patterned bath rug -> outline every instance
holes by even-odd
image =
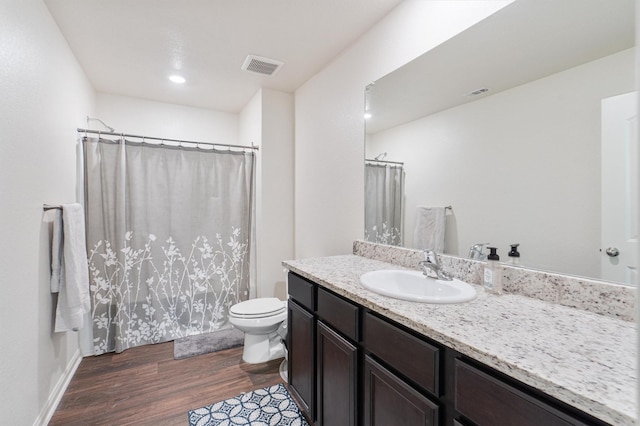
[[[283,384],[272,386],[245,393],[229,399],[201,408],[188,411],[189,426],[231,426],[240,425],[263,426],[310,426]]]

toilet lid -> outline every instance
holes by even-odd
[[[283,312],[286,308],[286,304],[277,298],[255,298],[257,299],[252,299],[233,305],[230,309],[230,313],[233,315],[247,317],[261,317],[275,315]]]

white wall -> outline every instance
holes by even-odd
[[[262,172],[260,176],[262,184],[262,226],[258,230],[258,268],[259,296],[264,297],[276,296],[286,301],[285,276],[281,261],[294,258],[294,94],[263,89],[262,135],[261,152]]]
[[[142,99],[103,93],[98,93],[96,97],[96,117],[115,129],[116,132],[120,132],[138,135],[170,138],[184,140],[234,144],[238,144],[238,114],[146,100]],[[100,130],[106,130],[99,122],[91,121],[89,125],[91,129]],[[82,127],[87,127],[86,121]]]
[[[489,242],[498,247],[502,259],[506,260],[509,244],[520,243],[522,265],[575,275],[600,277],[600,99],[634,90],[634,50],[630,49],[584,65],[454,108],[369,136],[367,147],[368,154],[388,152],[387,160],[405,162],[405,246],[411,247],[415,205],[453,206],[454,216],[449,214],[445,245],[445,253],[466,256],[470,246],[476,243]]]
[[[79,359],[76,333],[53,333],[53,298],[49,290],[49,263],[48,230],[42,223],[42,203],[67,203],[76,201],[75,128],[83,125],[85,116],[93,112],[93,91],[44,4],[41,0],[13,0],[0,2],[0,134],[0,178],[2,242],[0,246],[0,284],[3,292],[0,298],[1,340],[3,344],[0,357],[0,425],[28,425],[44,422],[52,412],[69,375]]]
[[[278,297],[286,300],[285,276],[280,262],[294,257],[293,218],[294,214],[293,195],[294,107],[293,94],[264,89],[256,94],[240,113],[240,139],[242,144],[255,143],[261,145],[258,154],[257,207],[257,297]]]
[[[368,32],[320,72],[298,89],[295,94],[295,252],[296,258],[351,253],[353,240],[364,237],[364,143],[363,94],[365,86],[446,40],[508,4],[511,1],[424,1],[410,0],[402,3]]]
[[[245,106],[239,115],[239,144],[246,145],[262,145],[262,92],[258,91]],[[255,223],[256,229],[262,229],[262,182],[259,177],[262,173],[262,151],[258,150],[256,158],[256,182],[255,205]],[[257,289],[259,280],[260,269],[257,259],[259,248],[258,241],[255,240],[251,242],[257,247],[251,260],[252,269],[251,272],[251,285],[250,298],[256,297],[261,292]],[[259,238],[254,232],[254,238]]]

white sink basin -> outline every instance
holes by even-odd
[[[446,304],[466,302],[472,300],[476,297],[476,291],[471,285],[456,279],[449,281],[439,280],[425,276],[421,271],[399,270],[381,270],[366,273],[360,276],[360,283],[369,290],[386,296],[398,299],[427,303]]]

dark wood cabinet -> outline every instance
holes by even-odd
[[[357,426],[357,405],[358,383],[357,367],[358,353],[357,347],[338,334],[322,322],[317,321],[317,425],[338,426]]]
[[[557,409],[541,399],[517,389],[509,384],[466,363],[459,359],[455,359],[455,410],[478,426],[503,425],[536,426],[542,425],[549,426],[587,425],[583,421]]]
[[[605,425],[607,424],[437,342],[310,281],[295,274],[289,274],[289,386],[305,413],[318,426],[455,426],[550,425]]]
[[[307,416],[318,426],[356,426],[360,425],[358,396],[359,386],[358,340],[360,325],[360,307],[345,299],[315,285],[306,279],[294,274],[289,274],[289,322],[288,341],[289,347],[288,360],[289,382],[290,388]]]
[[[439,426],[438,406],[412,387],[379,364],[367,355],[364,362],[364,424],[374,426],[408,425],[425,426]]]
[[[288,292],[291,299],[295,300],[298,304],[311,312],[315,312],[316,285],[304,278],[294,274],[288,274]]]
[[[439,363],[440,359],[440,349],[433,345],[391,324],[387,321],[367,311],[364,315],[364,336],[363,341],[365,349],[373,354],[379,359],[385,362],[391,368],[397,371],[413,383],[436,397],[440,395],[439,385],[440,369]]]
[[[316,379],[315,374],[315,319],[313,315],[290,298],[288,305],[288,376],[289,388],[303,410],[311,420],[315,420]]]
[[[359,339],[359,316],[360,310],[358,306],[323,289],[318,289],[317,296],[317,311],[318,317],[322,319],[334,329],[351,340],[357,342]]]

